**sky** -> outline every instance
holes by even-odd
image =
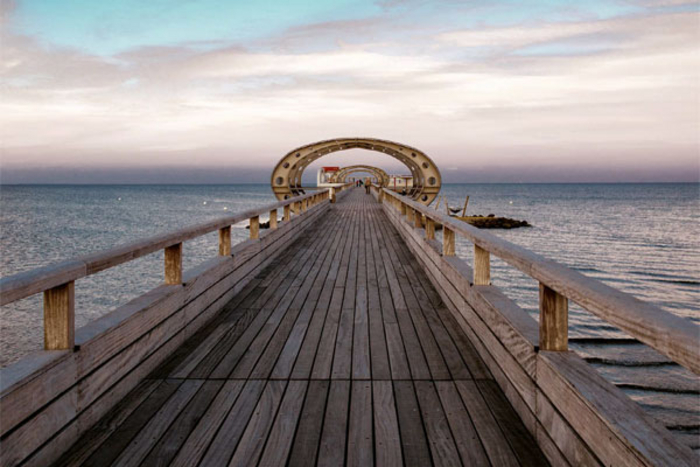
[[[698,182],[700,171],[700,8],[698,2],[659,0],[556,1],[552,0],[498,0],[490,2],[462,0],[285,0],[281,1],[153,0],[94,1],[88,0],[0,0],[0,182],[5,183],[212,183],[267,182],[278,159],[297,146],[337,137],[376,137],[420,148],[436,162],[446,182]],[[353,150],[325,156],[306,171],[310,181],[317,166],[368,163],[395,172],[407,171],[385,154]]]

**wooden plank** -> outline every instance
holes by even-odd
[[[543,392],[605,465],[697,465],[697,455],[673,437],[671,433],[644,413],[643,409],[617,388],[605,380],[589,365],[574,353],[541,351],[538,355],[538,369],[537,380]]]
[[[111,465],[123,451],[132,440],[150,420],[153,416],[179,387],[182,383],[179,381],[165,381],[148,397],[144,403],[139,406],[138,410],[134,411],[124,422],[82,465],[101,467],[105,465]]]
[[[434,383],[436,388],[444,410],[449,426],[454,437],[455,444],[460,455],[462,462],[465,466],[478,465],[490,465],[476,430],[467,411],[464,406],[455,386],[453,382],[443,381]]]
[[[227,226],[219,229],[219,256],[229,256],[231,253],[231,226]]]
[[[302,412],[288,464],[289,467],[304,467],[310,465],[315,465],[318,453],[328,393],[330,383],[327,379],[323,381],[315,380],[310,381]]]
[[[475,382],[514,452],[518,459],[521,465],[538,466],[547,465],[548,463],[542,452],[538,447],[535,438],[531,435],[498,386],[494,381],[482,381]]]
[[[196,381],[202,385],[194,396],[169,427],[160,440],[150,451],[143,461],[142,466],[170,466],[174,457],[190,434],[204,416],[209,405],[223,386],[224,381]],[[144,438],[145,434],[139,434],[140,438]],[[146,445],[142,439],[141,444]]]
[[[292,443],[297,425],[300,417],[307,388],[308,382],[304,381],[290,381],[271,430],[264,450],[261,457],[259,465],[266,466],[285,465],[292,447]]]
[[[73,349],[75,342],[75,299],[74,282],[71,281],[65,284],[54,287],[44,292],[44,350],[56,350]]]
[[[347,460],[345,465],[352,466],[366,466],[374,464],[373,442],[372,407],[372,383],[369,381],[352,381],[351,394],[348,435]]]
[[[81,440],[81,442],[74,445],[55,463],[55,467],[63,467],[76,466],[80,465],[114,433],[134,411],[138,409],[141,405],[163,381],[157,380],[146,380],[142,382],[123,399],[98,422]]]
[[[352,379],[369,379],[371,375],[370,350],[369,333],[369,324],[367,304],[367,290],[365,286],[358,286],[356,294],[354,323],[352,353]]]
[[[375,443],[374,445],[376,461],[375,465],[379,467],[399,467],[403,465],[403,458],[401,446],[401,439],[392,385],[391,381],[373,381],[372,384]]]
[[[326,466],[331,466],[344,465],[345,459],[347,427],[350,392],[350,382],[347,380],[333,380],[331,383],[323,428],[321,438],[317,466],[321,467]]]
[[[204,382],[200,380],[187,380],[182,383],[175,392],[168,400],[138,433],[132,441],[128,444],[115,461],[113,465],[118,466],[137,465],[141,463],[155,444],[163,435],[180,413],[199,390]]]
[[[198,464],[236,401],[244,386],[244,381],[238,380],[230,380],[225,382],[222,388],[194,429],[189,435],[185,441],[182,447],[170,464],[173,467],[186,467]]]
[[[340,319],[342,304],[342,299],[344,292],[344,288],[335,286],[329,307],[325,323],[324,323],[311,375],[312,379],[329,379],[332,370],[334,351]]]
[[[236,448],[243,433],[246,428],[265,386],[265,381],[257,380],[251,380],[246,382],[244,387],[231,411],[229,412],[201,461],[200,465],[215,465],[220,466],[227,465],[233,453]]]
[[[331,379],[350,379],[351,375],[352,354],[353,318],[354,310],[350,308],[344,308],[341,312],[336,340]],[[345,295],[352,292],[348,291]]]
[[[432,381],[415,381],[414,384],[424,424],[431,453],[435,464],[440,465],[461,465],[460,457],[456,447],[444,412]]]
[[[492,465],[505,466],[517,466],[518,462],[515,455],[483,398],[480,393],[474,381],[456,381],[455,383],[464,404],[474,425]]]
[[[229,464],[230,467],[256,465],[261,455],[281,400],[287,385],[287,381],[268,381],[264,391],[248,423],[239,443]]]
[[[412,382],[408,381],[393,381],[396,402],[402,449],[405,465],[426,466],[433,465],[422,421],[419,407],[416,399],[415,390]]]

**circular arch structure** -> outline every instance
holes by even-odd
[[[287,153],[278,163],[273,170],[271,178],[271,186],[276,197],[280,200],[305,193],[301,181],[304,170],[312,163],[322,157],[335,152],[356,148],[364,149],[384,153],[398,160],[408,167],[413,178],[413,185],[407,195],[417,201],[427,205],[433,201],[441,189],[441,176],[438,168],[429,156],[418,149],[402,144],[385,140],[370,138],[340,138],[312,143],[295,149]]]
[[[380,186],[384,187],[388,185],[390,177],[384,170],[376,167],[365,165],[354,165],[342,168],[331,177],[331,181],[337,183],[341,183],[345,182],[348,176],[354,173],[360,173],[364,172],[369,173],[376,177]]]

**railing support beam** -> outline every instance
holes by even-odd
[[[73,349],[75,344],[75,317],[74,282],[72,281],[45,291],[44,292],[44,346],[45,350],[62,350]]]
[[[255,217],[250,218],[250,239],[259,239],[259,224],[260,224],[259,220],[259,216],[255,216]]]
[[[434,220],[426,216],[425,232],[425,236],[426,240],[434,240],[435,238],[435,224]]]
[[[231,227],[230,226],[219,229],[218,234],[219,232],[219,256],[231,256]]]
[[[477,245],[474,245],[474,285],[490,285],[490,255],[489,251],[483,249]]]
[[[455,256],[455,232],[447,227],[448,226],[443,225],[443,256]]]
[[[269,216],[269,221],[270,229],[277,229],[278,227],[277,210],[275,209],[270,211]]]
[[[165,248],[165,283],[168,285],[178,285],[182,284],[182,253],[183,243],[178,243],[176,244]]]
[[[544,284],[540,283],[539,291],[540,309],[540,316],[539,320],[540,326],[539,338],[541,350],[560,351],[564,351],[568,350],[568,299],[550,288]]]

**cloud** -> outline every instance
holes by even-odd
[[[698,132],[699,33],[697,13],[666,13],[612,19],[502,27],[473,27],[429,34],[424,30],[405,43],[363,36],[375,27],[392,31],[391,17],[349,22],[336,36],[345,40],[333,41],[333,28],[327,23],[298,27],[260,43],[141,48],[106,57],[45,44],[3,28],[0,104],[0,136],[3,142],[2,167],[16,169],[45,164],[92,167],[137,167],[145,162],[167,166],[195,162],[203,167],[235,167],[242,163],[268,169],[290,148],[316,140],[339,136],[374,136],[406,142],[429,152],[441,166],[464,169],[488,162],[521,167],[532,161],[537,164],[599,166],[611,163],[638,169],[638,161],[671,156],[673,164],[697,168]],[[315,37],[325,45],[314,50],[298,46],[300,37],[306,42]],[[570,46],[574,42],[590,47],[585,54]]]

